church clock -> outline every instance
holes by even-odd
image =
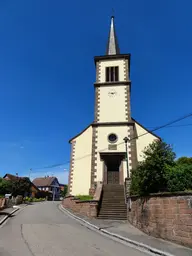
[[[110,97],[114,97],[118,94],[117,93],[114,89],[112,89],[108,92],[108,96]]]

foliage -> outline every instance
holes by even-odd
[[[62,192],[60,193],[62,197],[65,197],[68,191],[68,185],[64,185],[64,191],[60,191]]]
[[[179,164],[173,167],[167,166],[165,176],[167,181],[167,185],[168,191],[172,192],[179,191],[185,191],[192,190],[192,164],[190,165],[186,163],[184,164]]]
[[[177,159],[176,162],[177,164],[181,165],[185,164],[192,165],[192,157],[181,157]]]
[[[18,178],[11,181],[11,192],[13,196],[22,195],[23,197],[26,193],[30,193],[31,183],[29,179],[29,178],[26,177],[22,178],[18,177]]]
[[[24,200],[26,202],[38,202],[45,201],[45,198],[35,198],[29,197],[25,197]]]
[[[76,197],[80,200],[84,201],[85,200],[92,200],[93,198],[93,196],[87,195],[77,195]]]
[[[8,180],[6,180],[2,178],[0,178],[0,194],[4,195],[7,194],[11,192],[11,182]]]
[[[154,193],[162,191],[166,191],[167,184],[165,174],[167,166],[174,166],[176,161],[174,161],[176,156],[172,149],[172,147],[164,142],[158,140],[150,144],[144,151],[144,161],[140,163],[136,169],[132,171],[131,180],[131,186],[130,190],[131,194],[144,195],[151,193]]]

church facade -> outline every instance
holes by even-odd
[[[145,147],[158,138],[155,134],[151,133],[135,120],[131,115],[131,101],[130,58],[130,54],[121,54],[119,49],[114,22],[114,18],[112,16],[109,35],[107,46],[106,55],[94,57],[96,69],[96,81],[94,85],[95,93],[94,121],[80,133],[70,140],[71,148],[71,156],[68,189],[69,194],[74,195],[84,195],[93,194],[98,181],[104,184],[124,184],[125,179],[137,165],[138,162],[143,160],[142,153]],[[127,151],[124,138],[128,138],[127,145]],[[145,136],[140,136],[145,133]]]

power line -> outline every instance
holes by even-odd
[[[163,125],[156,127],[155,128],[140,135],[134,137],[128,140],[130,141],[146,135],[149,133],[153,133],[155,131],[168,127],[173,124],[177,122],[181,121],[192,116],[192,113],[188,114],[175,120],[169,122]],[[70,160],[67,161],[63,163],[51,165],[49,166],[47,166],[40,168],[33,168],[33,170],[51,169],[52,168],[62,166],[70,163]],[[73,159],[75,160],[73,161],[77,161],[83,159],[92,155],[93,154],[88,154],[81,157]],[[98,150],[97,153],[100,152],[107,150],[109,148],[103,148],[105,149]],[[125,143],[123,142],[125,141],[121,142],[115,145],[117,145],[117,146]],[[42,172],[44,171],[40,171],[38,172]]]
[[[189,114],[188,114],[173,121],[171,121],[167,123],[164,125],[159,126],[155,128],[150,131],[148,131],[145,133],[135,137],[130,140],[141,137],[151,132],[151,133],[158,130],[166,127],[170,125],[183,120],[192,116],[192,113],[191,113]]]
[[[165,128],[169,128],[182,127],[192,126],[192,124],[185,124],[181,125],[173,125],[165,127]],[[146,127],[149,128],[156,128],[154,127]]]

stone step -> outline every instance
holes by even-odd
[[[116,209],[127,208],[127,206],[122,204],[118,205],[120,204],[102,204],[102,208],[112,208]]]
[[[102,201],[103,206],[104,204],[115,205],[126,205],[125,202],[126,201]]]
[[[127,209],[127,206],[125,205],[116,205],[110,204],[112,205],[108,205],[104,204],[106,205],[102,205],[102,208],[114,209],[118,209],[116,210],[121,209]]]
[[[98,217],[99,219],[103,219],[122,220],[126,220],[127,218],[127,205],[125,204],[124,191],[124,186],[119,184],[113,185],[108,184],[103,186],[103,193],[100,211]]]
[[[116,191],[124,191],[124,188],[111,188],[113,187],[109,188],[105,188],[104,186],[103,191],[113,191],[111,192]]]
[[[101,216],[103,215],[96,217],[99,219],[104,219],[117,220],[127,220],[127,217],[125,216]]]
[[[111,215],[120,215],[128,213],[127,212],[127,210],[126,209],[118,211],[113,211],[105,209],[102,209],[99,214],[100,216],[100,214]]]
[[[120,196],[115,196],[117,197],[111,196],[103,196],[103,200],[117,200],[122,199],[120,200],[124,199],[124,195]]]
[[[115,211],[114,212],[108,211],[102,211],[99,213],[99,217],[101,215],[114,216],[112,215],[122,216],[126,216],[127,215],[127,211],[123,211],[119,212]]]
[[[102,206],[114,206],[112,205],[119,207],[126,207],[126,206],[125,202],[102,202]]]
[[[124,201],[125,203],[125,201],[124,197],[114,198],[109,198],[103,197],[102,201],[105,202],[103,201],[107,201],[111,202],[109,201],[114,202],[120,202],[118,201],[123,202]]]
[[[103,196],[124,196],[124,193],[121,192],[117,193],[113,193],[105,192],[104,191]]]
[[[109,188],[108,190],[104,189],[103,192],[110,193],[124,193],[124,190],[120,189],[110,190]]]

